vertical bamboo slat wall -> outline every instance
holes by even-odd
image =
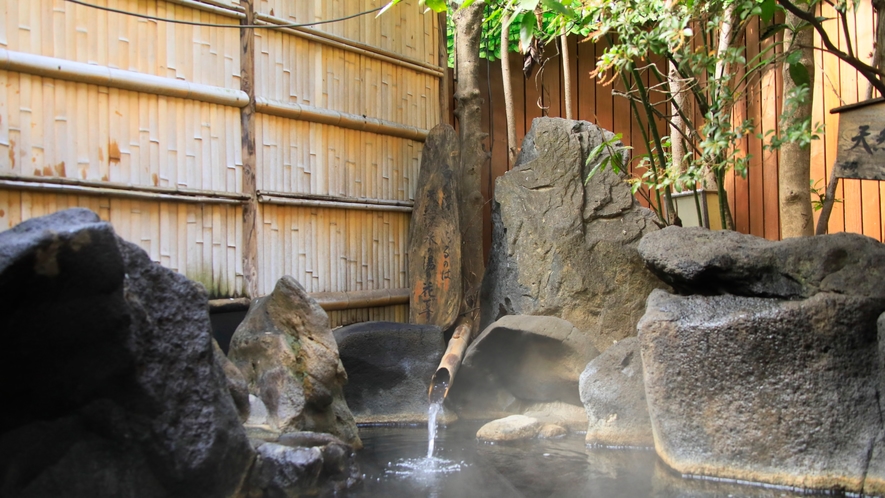
[[[774,240],[780,238],[778,206],[778,154],[763,150],[763,141],[753,137],[743,140],[741,153],[751,155],[747,178],[731,173],[726,182],[730,204],[738,231]],[[839,115],[829,114],[829,109],[863,100],[867,84],[855,71],[835,57],[816,50],[816,75],[813,121],[826,124],[825,134],[812,144],[812,180],[818,181],[818,189],[824,190],[835,159]],[[611,86],[603,86],[588,76],[604,46],[571,39],[570,44],[573,53],[572,72],[575,76],[575,116],[621,134],[625,143],[634,147],[633,156],[646,153],[639,128],[631,113],[626,99],[613,95]],[[829,233],[841,231],[860,233],[885,242],[885,181],[840,179],[837,197],[844,202],[835,204],[829,224]],[[564,117],[561,58],[555,54],[547,62],[541,74],[526,80],[520,71],[515,71],[512,82],[516,99],[517,131],[519,144],[530,127],[532,119],[541,115]],[[491,198],[494,180],[509,169],[506,153],[506,139],[500,64],[494,61],[481,73],[490,75],[482,89],[486,104],[484,115],[490,131],[491,165],[484,181],[486,200]],[[752,87],[745,102],[734,110],[736,119],[753,118],[759,128],[776,129],[782,103],[782,76],[778,68],[764,73],[757,85]],[[860,42],[859,54],[872,52],[875,17],[869,0],[862,0],[854,22],[850,26],[852,39]],[[746,57],[751,58],[774,40],[760,41],[760,25],[749,26],[746,36]],[[832,39],[844,48],[844,41],[834,20],[826,24],[833,32]],[[510,54],[512,67],[522,68],[522,57],[517,54]],[[546,53],[556,54],[551,46]],[[488,247],[490,231],[486,241]]]
[[[164,91],[85,83],[74,73],[51,78],[29,68],[0,72],[0,228],[71,206],[89,207],[114,224],[121,236],[140,245],[156,261],[205,284],[214,297],[244,294],[242,204],[250,193],[243,190],[240,109],[246,103],[240,90],[240,30],[178,25],[100,11],[58,0],[0,0],[0,48],[13,55],[30,54],[164,78],[160,85],[188,82],[224,96],[184,98],[160,95]],[[258,101],[290,111],[256,115],[257,185],[259,200],[258,253],[258,294],[270,293],[277,279],[290,273],[310,292],[340,292],[407,288],[405,252],[409,218],[408,207],[414,195],[423,134],[439,120],[436,17],[423,15],[415,0],[407,0],[378,19],[371,15],[305,29],[255,30],[255,94]],[[243,14],[237,0],[93,0],[96,4],[142,14],[191,21],[236,25]],[[256,14],[263,23],[305,23],[342,17],[378,7],[380,0],[255,1]],[[370,319],[407,320],[407,304],[378,308],[329,312],[334,324]],[[328,199],[349,203],[325,208]],[[308,197],[313,205],[292,205]],[[401,128],[413,130],[405,139]]]

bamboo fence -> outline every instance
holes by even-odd
[[[119,235],[143,247],[153,260],[204,284],[214,298],[270,293],[279,277],[289,273],[324,300],[333,325],[365,320],[408,320],[408,307],[399,296],[407,286],[405,246],[422,142],[429,128],[439,121],[439,83],[437,17],[424,15],[415,0],[404,0],[399,7],[377,19],[372,15],[311,27],[254,30],[254,74],[243,73],[241,30],[168,23],[97,10],[59,0],[0,0],[0,228],[10,227],[26,219],[74,206],[88,207],[113,224]],[[243,2],[222,0],[92,0],[99,5],[162,18],[237,26],[246,16]],[[269,25],[323,21],[377,8],[378,0],[254,1],[256,23]],[[254,133],[244,133],[242,115],[252,109],[244,81],[254,82]],[[245,180],[244,167],[252,168],[243,140],[254,141],[254,186]],[[249,205],[258,213],[253,227],[243,214]],[[248,230],[255,229],[257,245],[246,244]],[[243,265],[255,261],[255,282]]]

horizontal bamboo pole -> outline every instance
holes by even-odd
[[[377,290],[338,292],[331,292],[309,293],[308,296],[314,299],[326,311],[334,311],[369,308],[405,304],[409,303],[409,289],[381,289]],[[210,313],[217,313],[241,311],[249,310],[251,300],[247,298],[233,298],[231,299],[218,299],[209,301]]]
[[[397,53],[307,27],[295,27],[291,28],[276,28],[308,40],[368,57],[387,62],[441,78],[445,76],[446,69],[420,60],[402,56]],[[171,3],[238,19],[246,18],[240,6],[229,6],[219,2],[208,0],[204,4],[193,0],[164,0]],[[263,13],[256,13],[257,22],[268,26],[294,24],[290,21]]]
[[[360,198],[350,197],[300,193],[282,192],[263,190],[258,190],[259,195],[265,195],[271,197],[276,197],[294,199],[314,200],[351,203],[358,204],[366,204],[386,206],[414,207],[414,201],[408,201],[392,200],[368,198]]]
[[[317,301],[322,308],[327,311],[368,308],[404,304],[408,304],[409,300],[409,289],[381,289],[375,290],[340,292],[309,293],[309,296]]]
[[[408,206],[362,203],[346,201],[338,201],[314,199],[308,199],[273,196],[261,193],[258,197],[258,201],[263,204],[282,205],[289,206],[356,210],[388,212],[398,212],[411,213],[414,207]]]
[[[244,311],[248,310],[250,305],[251,300],[248,298],[231,298],[227,299],[219,299],[209,300],[209,310],[211,314]]]
[[[389,121],[352,114],[295,103],[283,103],[256,96],[256,105],[258,112],[265,114],[281,117],[335,126],[343,128],[403,138],[421,142],[425,140],[428,134],[428,130]]]
[[[0,187],[12,190],[36,191],[44,193],[59,193],[77,195],[97,195],[109,197],[161,201],[169,201],[189,203],[212,204],[241,204],[245,201],[235,198],[173,193],[164,193],[152,191],[137,187],[131,187],[131,190],[72,184],[48,181],[39,182],[33,181],[23,181],[0,179]]]
[[[176,188],[128,184],[123,183],[83,180],[73,178],[25,176],[20,175],[0,174],[0,180],[23,182],[44,183],[113,189],[129,191],[139,191],[184,196],[193,196],[214,197],[239,201],[246,200],[250,197],[246,194],[185,188]]]
[[[250,102],[245,92],[135,72],[55,58],[0,49],[0,70],[4,70],[69,81],[90,84],[112,88],[198,101],[235,107],[244,107]]]
[[[409,58],[393,52],[318,30],[305,27],[296,27],[280,29],[311,41],[390,63],[404,67],[440,78],[445,77],[445,69],[416,59]],[[283,25],[292,23],[283,19],[259,13],[255,15],[258,21],[270,25]]]

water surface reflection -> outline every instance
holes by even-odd
[[[822,495],[719,482],[683,479],[662,465],[652,451],[587,448],[581,436],[503,444],[480,443],[473,438],[479,425],[460,423],[438,431],[435,458],[427,459],[427,427],[405,428],[361,428],[360,432],[365,448],[359,452],[358,459],[365,478],[362,485],[345,494],[354,497],[421,497],[444,498],[538,497],[711,498],[785,498]]]

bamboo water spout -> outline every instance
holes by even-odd
[[[461,364],[464,354],[470,342],[470,331],[471,329],[469,324],[462,324],[457,326],[453,335],[448,344],[447,348],[441,361],[431,380],[431,385],[428,393],[431,403],[445,399]]]

